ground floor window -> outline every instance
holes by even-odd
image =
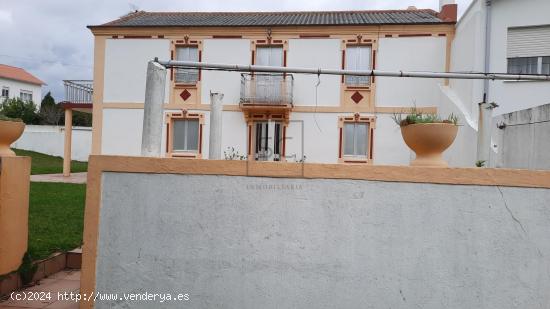
[[[200,158],[202,151],[202,127],[204,118],[202,114],[181,112],[183,113],[171,113],[167,115],[167,130],[166,134],[167,138],[166,145],[167,151],[167,155],[171,157],[181,157]]]
[[[3,87],[1,91],[1,97],[8,98],[9,96],[9,88],[7,87]]]
[[[354,116],[346,117],[340,117],[339,122],[340,141],[339,152],[339,162],[350,163],[369,163],[373,157],[373,138],[375,118],[372,116],[362,116],[356,113]]]
[[[255,137],[255,148],[254,159],[260,161],[281,161],[282,157],[283,136],[282,134],[283,126],[281,122],[269,121],[255,123],[253,127],[255,131],[254,133]]]

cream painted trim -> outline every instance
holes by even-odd
[[[294,106],[291,110],[291,112],[313,113],[353,113],[357,112],[364,113],[390,114],[399,113],[409,113],[412,107],[401,106],[403,107],[386,107],[382,106],[371,108],[372,107],[350,106]],[[179,110],[184,109],[191,110],[210,111],[210,104],[164,104],[164,110]],[[104,103],[102,106],[103,109],[143,109],[144,105],[143,103]],[[238,105],[223,105],[223,111],[229,111],[242,112],[241,107]],[[437,107],[417,107],[417,111],[424,113],[437,113]]]
[[[71,170],[71,160],[72,138],[72,127],[73,113],[72,109],[68,108],[65,111],[65,124],[64,145],[63,168],[63,176],[67,177],[70,176]]]
[[[92,154],[101,154],[102,140],[102,127],[103,123],[102,119],[103,113],[102,102],[103,104],[104,84],[105,52],[106,46],[106,37],[102,36],[96,36],[94,46],[94,73],[93,77],[94,83],[93,85],[94,89],[92,97],[92,116],[93,114],[92,123]]]
[[[181,112],[174,112],[166,114],[166,120],[165,125],[167,125],[168,131],[166,135],[167,136],[165,153],[167,157],[173,157],[195,159],[201,159],[203,150],[204,128],[204,122],[205,118],[203,113],[199,113],[183,111]],[[197,152],[173,152],[174,120],[183,120],[197,119],[199,123],[199,136],[197,139],[199,144],[198,147],[199,148]]]

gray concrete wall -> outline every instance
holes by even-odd
[[[506,125],[504,129],[494,128],[494,137],[498,146],[498,154],[495,155],[496,161],[496,166],[510,168],[538,169],[542,169],[546,170],[550,169],[550,103],[537,107],[523,110],[503,115],[495,118],[493,123]]]
[[[168,303],[113,301],[96,301],[96,308],[152,308],[447,308],[549,308],[550,302],[550,190],[506,187],[422,184],[349,180],[310,180],[281,178],[191,175],[103,173],[97,264],[96,292],[121,293],[189,293],[189,301]]]

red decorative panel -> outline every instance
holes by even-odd
[[[180,97],[185,101],[191,96],[191,93],[186,89],[185,89],[180,93]]]
[[[363,95],[361,95],[357,90],[351,97],[352,100],[357,104],[364,98]]]

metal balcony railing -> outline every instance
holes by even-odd
[[[65,96],[65,102],[77,104],[92,104],[93,84],[93,80],[64,80]]]
[[[240,103],[244,105],[292,105],[293,101],[293,83],[294,79],[291,74],[269,73],[257,73],[253,74],[247,73],[243,73],[241,76],[241,86]]]

